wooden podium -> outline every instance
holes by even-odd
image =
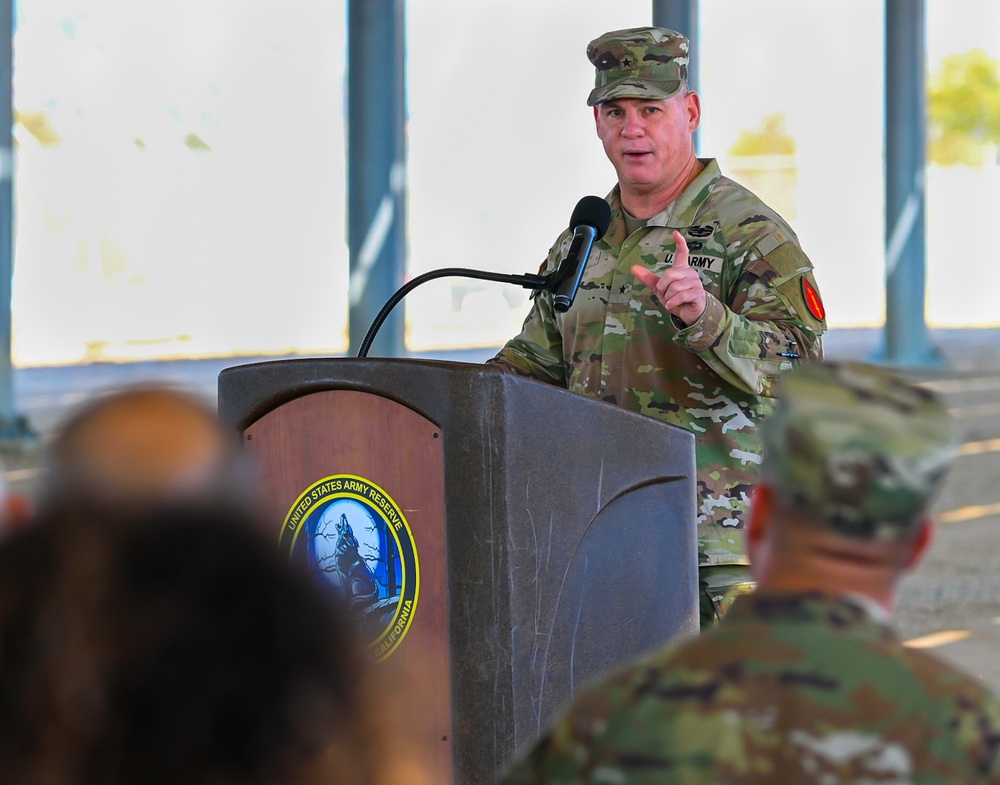
[[[401,683],[392,692],[409,710],[414,735],[444,783],[487,783],[554,718],[578,687],[611,667],[678,636],[696,634],[698,627],[694,440],[691,433],[635,413],[483,365],[413,360],[355,359],[306,359],[252,364],[225,369],[219,376],[219,418],[234,428],[257,463],[265,509],[281,547],[356,606],[375,656]]]

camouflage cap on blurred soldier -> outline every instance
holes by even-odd
[[[826,363],[801,367],[783,377],[779,390],[779,404],[774,414],[760,426],[765,447],[763,476],[770,480],[779,498],[787,505],[844,535],[861,539],[885,541],[903,539],[915,531],[945,477],[957,448],[957,429],[946,408],[934,394],[886,368],[852,362]]]
[[[689,41],[684,35],[664,28],[642,27],[606,33],[590,42],[587,49],[587,56],[596,68],[595,88],[588,97],[588,105],[593,106],[612,99],[625,98],[667,99],[677,94],[686,86],[689,60]]]

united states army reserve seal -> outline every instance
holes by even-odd
[[[362,634],[378,660],[386,659],[400,644],[413,623],[419,595],[419,564],[416,546],[409,526],[400,508],[385,490],[361,477],[346,474],[325,477],[304,490],[290,508],[280,532],[279,546],[292,562],[305,565],[336,596],[343,601],[357,621]]]

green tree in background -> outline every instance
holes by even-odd
[[[796,152],[796,144],[794,139],[787,131],[785,127],[785,116],[779,112],[764,117],[756,130],[741,130],[738,137],[729,150],[729,154],[735,156],[792,155]]]
[[[928,144],[928,156],[930,161],[943,165],[982,165],[985,145],[1000,145],[1000,68],[997,61],[978,48],[950,56],[943,60],[940,71],[931,78],[928,90],[929,137]]]
[[[728,172],[733,179],[747,187],[765,200],[767,204],[788,220],[794,220],[797,214],[796,191],[798,172],[795,158],[796,144],[794,137],[786,130],[784,114],[778,112],[763,117],[755,130],[743,129],[729,149]]]

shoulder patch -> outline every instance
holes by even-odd
[[[803,294],[807,309],[816,319],[821,321],[825,320],[825,307],[817,289],[812,284],[807,277],[803,276],[801,280]]]
[[[796,242],[784,242],[765,256],[761,256],[761,243],[756,246],[758,254],[746,267],[747,272],[757,275],[762,282],[774,290],[792,313],[813,329],[825,332],[825,309],[813,276],[812,264]]]

